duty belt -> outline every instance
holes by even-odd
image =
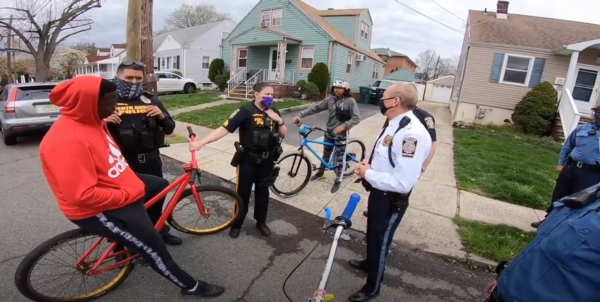
[[[152,159],[158,157],[159,152],[157,151],[151,151],[153,152],[144,153],[129,155],[123,156],[129,161],[131,161],[136,162],[142,164],[147,162],[147,161]]]
[[[268,151],[261,152],[261,151],[250,150],[249,152],[248,150],[248,154],[252,156],[256,157],[260,159],[265,159],[271,156],[272,154],[272,152]]]
[[[598,165],[593,165],[587,164],[581,161],[579,161],[571,160],[571,164],[575,165],[578,168],[586,169],[591,170],[596,172],[600,172],[600,166]]]

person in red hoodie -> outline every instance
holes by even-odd
[[[81,76],[59,84],[50,93],[50,101],[61,108],[61,116],[50,129],[40,144],[40,157],[43,172],[61,211],[68,219],[81,228],[119,243],[131,250],[138,252],[154,270],[182,289],[182,294],[210,298],[223,294],[224,288],[197,280],[179,267],[170,254],[164,241],[153,225],[144,207],[144,203],[168,186],[168,181],[159,177],[143,174],[136,174],[129,166],[115,142],[109,134],[103,119],[116,112],[117,86],[110,81],[94,76]]]

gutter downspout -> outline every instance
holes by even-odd
[[[460,86],[457,97],[457,102],[455,107],[455,111],[453,115],[452,120],[455,120],[458,112],[457,110],[460,103],[460,96],[462,92],[464,83],[465,77],[464,78],[467,69],[468,63],[469,54],[471,46],[469,42],[469,44],[467,48],[467,53],[465,58],[465,62],[460,76],[461,80]],[[453,88],[456,89],[456,87]]]
[[[335,56],[334,58],[335,53],[333,51],[334,45],[335,47],[335,41],[330,39],[329,44],[328,64],[328,66],[332,66],[332,62],[335,62]],[[332,73],[330,69],[330,79],[329,86],[331,86],[333,81],[334,76],[335,68],[333,68],[334,72],[333,71]],[[329,91],[330,90],[326,90],[326,97]]]

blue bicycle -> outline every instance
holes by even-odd
[[[270,188],[275,195],[284,198],[294,196],[300,193],[307,185],[310,180],[313,170],[317,169],[316,165],[312,164],[309,158],[304,152],[304,148],[308,149],[321,163],[326,171],[333,170],[339,178],[335,182],[341,182],[342,177],[347,177],[354,174],[354,167],[352,164],[357,164],[365,158],[365,144],[359,140],[354,140],[346,141],[345,156],[342,163],[335,163],[336,159],[336,149],[333,143],[308,139],[308,135],[314,131],[327,132],[327,131],[318,127],[312,127],[302,124],[298,124],[301,141],[298,151],[284,156],[277,163],[280,168],[280,176],[286,175],[291,178],[302,177],[304,178],[299,187],[289,190],[280,188],[275,182]],[[329,161],[327,163],[309,144],[317,144],[333,148]],[[302,166],[306,167],[307,171],[306,175],[298,174],[299,170]]]

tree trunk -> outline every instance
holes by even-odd
[[[48,71],[49,67],[43,59],[37,59],[36,58],[35,63],[36,61],[35,82],[45,82],[47,79]]]

